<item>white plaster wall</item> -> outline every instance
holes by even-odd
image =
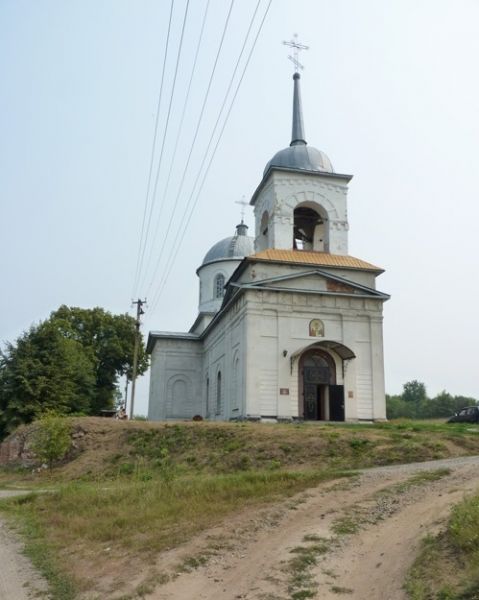
[[[202,362],[202,346],[201,342],[187,340],[157,339],[151,357],[150,392],[149,397],[148,416],[149,420],[160,420],[180,418],[190,419],[196,414],[203,414],[201,386]],[[173,391],[186,390],[186,397],[178,402],[173,402]],[[182,382],[182,385],[175,385],[176,382]]]
[[[219,320],[215,328],[204,340],[204,353],[203,376],[205,380],[208,375],[210,381],[209,418],[217,420],[226,420],[244,417],[245,397],[245,341],[246,335],[244,317],[244,298],[239,298],[230,308],[228,312]],[[216,412],[217,374],[221,371],[222,390],[220,411]],[[207,406],[206,393],[203,404]],[[237,370],[235,374],[235,365],[237,361]]]
[[[223,260],[210,263],[200,267],[197,272],[199,279],[199,312],[217,312],[220,308],[224,297],[218,298],[215,297],[215,279],[218,274],[222,274],[225,279],[225,285],[241,261],[241,259],[231,259],[229,260]]]
[[[268,181],[257,197],[255,204],[255,250],[259,251],[266,248],[293,249],[293,234],[294,210],[298,205],[320,206],[327,215],[327,229],[324,250],[333,254],[347,255],[348,249],[347,184],[341,179],[318,174],[313,174],[272,171]],[[261,233],[261,223],[264,212],[269,214],[270,221],[267,238]]]
[[[270,417],[289,418],[298,416],[298,366],[300,354],[309,347],[323,340],[342,343],[356,354],[356,358],[344,362],[333,350],[327,350],[336,362],[337,384],[344,385],[345,403],[345,419],[350,420],[384,419],[385,413],[384,377],[382,346],[382,300],[366,300],[362,299],[301,294],[292,292],[276,292],[253,290],[246,293],[246,318],[248,333],[246,352],[247,368],[247,398],[246,415],[252,417]],[[319,318],[324,322],[325,334],[323,338],[309,337],[309,322],[315,318]],[[290,390],[288,395],[279,394],[281,387]]]
[[[337,384],[344,384],[345,404],[345,419],[350,420],[385,419],[385,407],[382,332],[382,300],[297,292],[250,289],[243,293],[229,308],[203,342],[158,339],[152,354],[149,419],[179,418],[182,414],[171,407],[174,381],[185,381],[191,391],[181,408],[184,418],[191,418],[195,414],[218,420],[246,417],[253,418],[269,417],[288,418],[298,417],[298,371],[299,357],[304,350],[323,340],[342,343],[356,354],[356,358],[343,362],[333,350],[329,350],[337,365]],[[317,317],[324,323],[324,338],[309,337],[309,322]],[[220,411],[216,412],[217,375],[221,371],[222,390]],[[209,377],[209,398],[206,397],[206,381]],[[289,394],[280,394],[280,388],[289,389]],[[239,364],[236,373],[234,367],[236,360]]]

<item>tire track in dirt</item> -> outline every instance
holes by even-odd
[[[405,597],[402,587],[405,575],[414,558],[419,542],[427,533],[435,530],[446,517],[451,506],[461,500],[464,494],[479,487],[479,457],[462,458],[377,468],[363,471],[355,482],[342,481],[325,484],[289,499],[262,513],[261,517],[234,520],[215,530],[215,539],[226,540],[226,549],[209,558],[206,564],[190,572],[182,573],[146,597],[152,600],[240,600],[290,600],[286,585],[290,576],[288,564],[292,557],[291,549],[304,545],[304,535],[333,538],[332,526],[335,519],[359,507],[373,507],[378,491],[405,481],[417,472],[446,468],[452,473],[436,481],[422,482],[393,498],[394,508],[386,510],[373,524],[364,524],[361,530],[353,535],[340,536],[339,542],[320,561],[310,573],[318,586],[318,597],[324,599],[353,598],[357,600],[401,600]],[[181,558],[201,551],[207,536],[203,536],[202,541],[171,552],[158,566],[179,562]]]
[[[7,525],[4,520],[0,520],[0,600],[30,600],[33,598],[48,597],[47,592],[48,587],[46,582],[34,569],[30,562],[22,552],[23,546],[18,537]],[[26,494],[24,492],[4,490],[0,490],[0,499]]]

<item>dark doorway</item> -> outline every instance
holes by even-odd
[[[329,385],[329,412],[331,421],[344,421],[344,386],[340,385]]]
[[[336,384],[336,367],[334,361],[330,355],[322,350],[313,349],[302,355],[300,363],[300,397],[303,401],[299,408],[300,414],[306,420],[325,420],[344,421],[344,387]]]

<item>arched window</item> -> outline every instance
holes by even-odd
[[[327,220],[319,211],[312,207],[301,205],[294,210],[293,249],[304,250],[328,251],[327,228]]]
[[[218,371],[217,378],[216,399],[216,415],[220,415],[221,414],[222,392],[222,380],[221,371]]]
[[[224,295],[224,291],[225,279],[224,275],[220,273],[216,275],[214,283],[214,297],[218,299],[218,298],[222,298]]]
[[[239,376],[239,359],[240,358],[236,357],[233,362],[232,392],[233,398],[233,409],[238,411],[239,406],[240,392],[239,385],[240,381]]]
[[[269,247],[269,215],[267,211],[264,211],[261,218],[259,237],[259,250],[263,250]]]
[[[209,398],[210,394],[210,383],[209,376],[207,376],[206,379],[206,416],[209,417],[210,415],[210,402]]]

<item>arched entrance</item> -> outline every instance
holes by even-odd
[[[306,420],[344,421],[345,416],[344,405],[344,385],[337,385],[336,364],[332,356],[327,352],[318,348],[313,348],[304,352],[301,356],[299,364],[299,414]]]

